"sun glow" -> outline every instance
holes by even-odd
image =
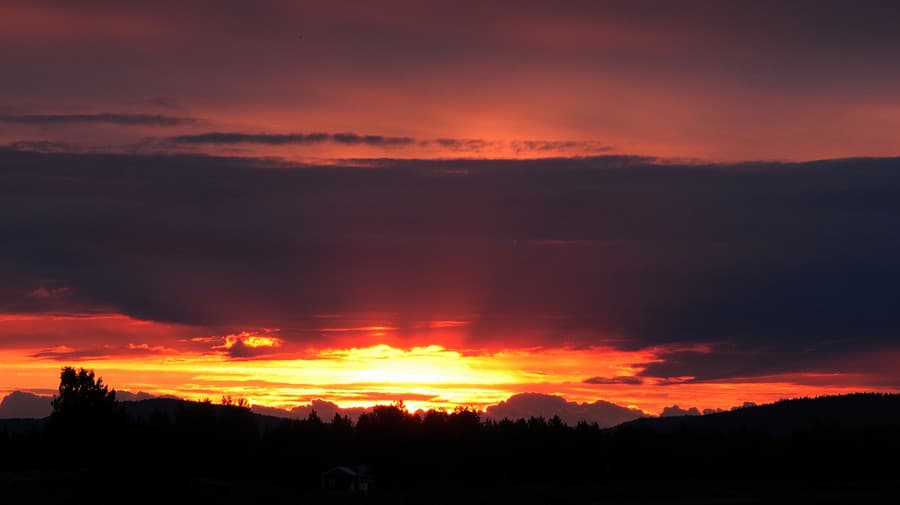
[[[65,365],[90,367],[117,389],[172,395],[196,400],[226,396],[246,398],[256,405],[289,408],[318,399],[334,402],[342,407],[364,407],[401,400],[412,410],[434,408],[452,409],[459,406],[482,408],[523,392],[555,394],[576,402],[608,401],[657,413],[673,404],[711,408],[729,408],[747,401],[760,403],[789,397],[847,392],[861,389],[854,381],[865,379],[844,374],[823,377],[800,374],[726,381],[694,382],[691,377],[646,378],[640,374],[649,364],[661,362],[674,351],[710,352],[710,348],[698,345],[621,350],[611,346],[569,347],[526,347],[491,349],[467,347],[451,333],[465,326],[466,321],[438,320],[422,325],[423,335],[434,336],[433,344],[401,346],[392,324],[378,323],[321,328],[319,332],[329,334],[328,346],[308,347],[287,339],[278,328],[261,328],[217,335],[199,333],[197,328],[136,320],[119,314],[0,314],[0,329],[21,340],[23,347],[0,349],[0,396],[17,389],[50,394],[56,389],[59,368]],[[376,340],[374,345],[352,345],[352,340]]]
[[[320,354],[320,358],[335,360],[352,368],[349,375],[350,381],[362,383],[405,384],[431,385],[438,384],[492,384],[517,382],[520,378],[514,371],[491,369],[474,360],[464,358],[459,352],[447,350],[440,346],[415,347],[408,350],[404,350],[385,345],[376,345],[369,348],[326,351]]]
[[[253,348],[272,347],[280,347],[282,344],[282,340],[275,337],[262,336],[250,333],[251,332],[242,332],[241,334],[235,335],[228,335],[225,337],[225,341],[222,347],[229,350],[237,345],[242,345]]]
[[[191,351],[129,343],[122,351],[136,354],[117,354],[109,347],[109,355],[77,358],[73,348],[55,349],[43,359],[34,359],[35,350],[0,350],[0,367],[6,372],[0,384],[0,395],[18,389],[51,393],[55,388],[58,371],[62,364],[94,368],[107,382],[121,389],[171,395],[189,399],[219,398],[224,395],[246,398],[254,404],[288,409],[320,398],[345,407],[362,407],[402,400],[410,410],[437,408],[450,410],[459,406],[482,408],[526,391],[561,395],[570,401],[589,402],[601,399],[654,412],[674,403],[710,408],[727,408],[748,401],[762,402],[806,394],[840,393],[854,389],[849,386],[801,386],[783,378],[769,378],[763,383],[696,383],[675,381],[661,385],[637,376],[646,364],[659,360],[663,349],[624,351],[606,347],[509,349],[496,351],[448,349],[440,345],[401,348],[384,344],[348,349],[308,349],[291,354],[267,354],[250,359],[238,358],[226,352],[240,345],[250,349],[283,350],[287,344],[266,332],[243,332],[232,335],[189,340],[190,345],[206,345],[206,351]],[[603,377],[604,381],[584,382],[589,377]]]

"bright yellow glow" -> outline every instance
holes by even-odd
[[[655,347],[625,351],[608,346],[498,349],[464,348],[464,338],[451,348],[455,333],[467,321],[437,320],[421,325],[422,332],[441,345],[398,346],[392,337],[395,327],[385,322],[338,326],[339,321],[327,315],[316,316],[335,326],[314,329],[329,336],[330,348],[305,348],[280,337],[277,327],[205,337],[197,328],[136,320],[120,314],[0,314],[0,332],[23,346],[0,348],[0,397],[16,389],[50,394],[56,389],[59,370],[63,365],[90,367],[117,389],[173,395],[189,399],[244,397],[258,405],[289,408],[321,398],[347,408],[403,400],[411,410],[465,406],[480,408],[499,402],[516,393],[531,392],[561,395],[570,401],[585,402],[603,400],[656,413],[673,404],[689,407],[726,409],[746,401],[769,402],[783,398],[859,391],[869,378],[847,374],[816,375],[800,374],[694,383],[688,377],[657,379],[639,376],[648,364],[660,362],[673,351],[711,352],[705,346]],[[872,359],[893,363],[897,356],[882,353]],[[359,345],[362,341],[383,342],[378,345]],[[45,344],[33,344],[36,338]]]
[[[248,347],[256,348],[267,347],[280,347],[282,343],[281,339],[253,334],[248,332],[243,332],[236,335],[226,335],[223,347],[226,349],[230,349],[240,343]]]
[[[657,413],[673,403],[704,408],[729,408],[747,401],[765,402],[793,396],[849,392],[858,389],[848,386],[801,386],[780,377],[749,383],[675,383],[662,386],[650,384],[584,384],[586,377],[632,377],[642,369],[634,364],[657,361],[660,350],[622,351],[609,348],[520,349],[478,353],[461,352],[434,345],[404,349],[382,345],[361,348],[312,350],[297,358],[236,360],[223,353],[158,353],[67,361],[63,364],[94,368],[108,383],[120,389],[172,395],[190,399],[218,398],[224,395],[248,398],[253,404],[289,408],[317,399],[332,401],[343,407],[366,406],[402,399],[410,410],[464,406],[482,408],[524,391],[563,395],[570,401],[589,402],[601,399]],[[34,358],[20,350],[0,350],[0,367],[3,371],[0,395],[16,389],[51,391],[55,388],[61,361]],[[265,336],[242,335],[244,345],[262,347],[280,346]],[[146,349],[139,344],[132,344],[133,348]]]

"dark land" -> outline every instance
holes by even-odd
[[[485,420],[471,410],[413,416],[398,406],[380,406],[353,423],[348,418],[292,420],[255,414],[245,407],[162,399],[118,403],[106,413],[31,420],[0,420],[0,502],[7,503],[289,503],[763,503],[900,503],[900,395],[855,394],[842,396],[790,400],[710,415],[640,419],[607,430],[585,422],[571,427],[556,419]],[[370,488],[366,494],[322,489],[322,473],[337,466],[367,470]]]

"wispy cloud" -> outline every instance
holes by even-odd
[[[456,151],[480,151],[490,147],[490,143],[482,139],[465,139],[443,138],[434,140],[434,143],[441,147]]]
[[[106,113],[92,114],[10,114],[0,115],[0,122],[30,125],[61,125],[85,123],[96,123],[135,126],[159,126],[164,127],[177,126],[196,123],[196,118],[182,117],[154,114]]]
[[[107,345],[90,346],[81,348],[75,348],[63,345],[39,350],[31,354],[32,358],[60,361],[103,359],[113,356],[119,357],[132,356],[139,356],[155,354],[173,354],[177,352],[175,349],[160,345],[153,345],[144,343],[140,344],[129,343],[125,346]]]
[[[584,152],[593,154],[613,151],[614,147],[610,145],[594,141],[577,141],[571,140],[559,141],[537,140],[516,140],[509,143],[511,147],[516,153],[528,152],[567,151],[573,151],[580,150]]]
[[[178,145],[220,145],[253,144],[279,146],[286,145],[302,145],[319,144],[329,142],[347,145],[364,145],[382,147],[404,147],[435,148],[448,151],[478,153],[490,151],[507,152],[518,154],[533,152],[541,153],[554,152],[566,152],[586,154],[593,154],[612,151],[613,146],[597,141],[560,140],[491,140],[475,138],[448,138],[424,139],[379,135],[366,135],[354,133],[328,133],[322,132],[300,133],[205,132],[205,133],[180,135],[167,138],[165,142]]]
[[[281,134],[265,133],[218,132],[174,136],[167,139],[171,143],[179,144],[198,145],[249,144],[277,145],[308,144],[317,144],[327,142],[352,145],[392,146],[402,146],[416,143],[415,139],[407,137],[391,137],[379,135],[362,135],[354,133],[285,133]]]
[[[597,384],[608,385],[612,384],[635,385],[640,385],[644,383],[644,381],[641,377],[633,376],[618,376],[614,377],[592,377],[584,380],[583,382],[587,384]]]
[[[8,147],[14,150],[21,151],[30,151],[42,153],[79,153],[92,150],[86,146],[69,142],[46,140],[23,140],[10,143]]]

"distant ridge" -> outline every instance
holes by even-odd
[[[660,433],[670,433],[689,431],[713,433],[750,432],[777,434],[785,434],[822,429],[862,429],[884,427],[900,427],[900,394],[866,393],[854,393],[846,395],[791,399],[768,404],[701,416],[692,415],[656,418],[644,417],[617,425],[608,430],[644,430]],[[147,421],[154,415],[164,415],[172,421],[179,410],[197,408],[201,403],[186,400],[170,398],[153,398],[136,401],[119,401],[119,408],[130,418]],[[46,423],[45,419],[0,419],[0,431],[12,434],[42,429]],[[273,429],[288,421],[288,418],[250,412],[260,430]],[[217,416],[237,407],[210,404]]]
[[[682,431],[713,432],[737,432],[742,431],[775,434],[783,434],[820,429],[862,429],[891,426],[900,426],[900,394],[866,393],[853,394],[784,400],[771,404],[736,409],[731,411],[699,416],[681,416],[658,418],[642,418],[624,423],[612,429],[642,429],[662,433],[670,433]]]
[[[170,398],[154,398],[135,401],[119,402],[119,408],[128,416],[134,419],[148,421],[152,416],[162,414],[173,420],[179,409],[188,409],[202,406],[201,402]],[[265,430],[275,428],[287,420],[286,418],[254,413],[250,413],[260,429]],[[209,404],[217,416],[221,415],[229,409],[237,409],[238,407],[227,406],[218,404]]]
[[[133,401],[119,401],[118,406],[119,410],[132,419],[144,421],[148,421],[155,415],[164,415],[172,421],[181,409],[192,409],[200,407],[202,403],[174,398],[152,398]],[[48,418],[14,418],[0,419],[0,433],[19,434],[42,429],[46,424]],[[253,419],[261,430],[273,429],[288,419],[284,418],[261,414],[251,413]],[[217,416],[231,409],[238,408],[211,403],[211,407]]]

